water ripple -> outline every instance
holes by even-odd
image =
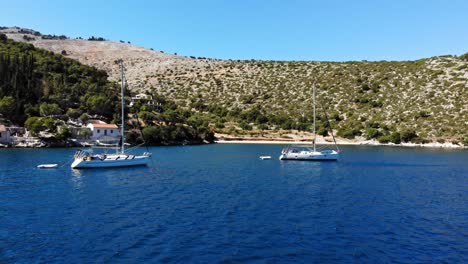
[[[257,158],[261,155],[277,156],[282,146],[270,145],[214,145],[209,146],[154,148],[154,166],[138,168],[76,171],[65,167],[54,170],[39,170],[34,167],[40,163],[63,163],[73,151],[67,150],[0,150],[0,262],[37,263],[129,262],[222,263],[252,262],[257,263],[320,263],[324,262],[393,263],[424,263],[431,262],[466,263],[468,237],[467,226],[468,153],[464,151],[437,152],[423,149],[373,148],[352,147],[344,148],[342,160],[336,163],[284,162],[278,160],[262,161]]]

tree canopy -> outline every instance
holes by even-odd
[[[119,98],[120,87],[117,83],[108,81],[108,76],[106,72],[80,63],[79,62],[45,50],[36,48],[32,44],[18,42],[8,39],[4,34],[0,34],[0,113],[7,119],[19,125],[25,125],[34,135],[45,129],[55,132],[60,119],[79,118],[83,121],[88,120],[90,116],[97,115],[105,119],[105,121],[117,123],[120,119],[120,102]],[[145,125],[142,135],[153,145],[168,144],[175,144],[185,141],[194,142],[213,141],[213,134],[206,123],[198,125],[188,125],[184,124],[193,113],[179,109],[175,103],[160,96],[154,94],[160,107],[159,112],[145,108],[146,112],[140,113]],[[58,136],[64,137],[69,134],[68,129],[62,129]],[[142,137],[131,134],[135,144]],[[125,95],[129,96],[128,89]]]

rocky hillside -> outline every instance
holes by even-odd
[[[266,61],[250,61],[220,60],[180,56],[147,49],[123,42],[114,42],[102,40],[69,39],[63,36],[46,36],[34,31],[15,28],[2,28],[2,32],[12,39],[30,43],[38,47],[55,52],[107,71],[111,79],[119,80],[118,66],[113,62],[121,58],[126,62],[128,82],[134,91],[157,92],[174,99],[182,106],[193,107],[200,103],[207,107],[199,107],[201,112],[218,107],[231,111],[243,111],[251,109],[258,109],[265,115],[285,116],[297,122],[305,121],[310,123],[312,84],[316,83],[318,90],[318,98],[328,110],[335,127],[339,129],[342,137],[364,136],[368,138],[375,138],[387,131],[414,131],[420,137],[431,140],[463,140],[468,137],[468,56],[442,56],[412,61],[381,61],[377,62],[357,61],[348,62]]]

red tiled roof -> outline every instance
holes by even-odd
[[[114,128],[114,129],[118,128],[117,125],[113,124],[105,124],[95,123],[93,124],[92,124],[94,128]]]

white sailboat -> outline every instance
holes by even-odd
[[[316,143],[316,100],[315,96],[316,92],[315,83],[313,89],[313,142],[312,146],[289,146],[284,148],[279,158],[281,160],[298,160],[321,161],[334,161],[338,160],[339,156],[339,150],[332,132],[332,134],[335,146],[336,149],[329,149],[317,148]]]
[[[121,137],[122,137],[120,149],[121,150],[114,154],[104,154],[96,155],[92,153],[92,150],[78,150],[74,156],[74,160],[71,165],[71,168],[77,169],[88,168],[97,168],[118,167],[141,166],[147,165],[148,162],[151,156],[151,153],[145,152],[141,155],[131,155],[125,152],[124,145],[125,147],[124,124],[125,126],[124,109],[125,105],[124,94],[124,71],[123,62],[124,61],[120,60],[121,74],[121,117],[122,121],[121,126]]]

